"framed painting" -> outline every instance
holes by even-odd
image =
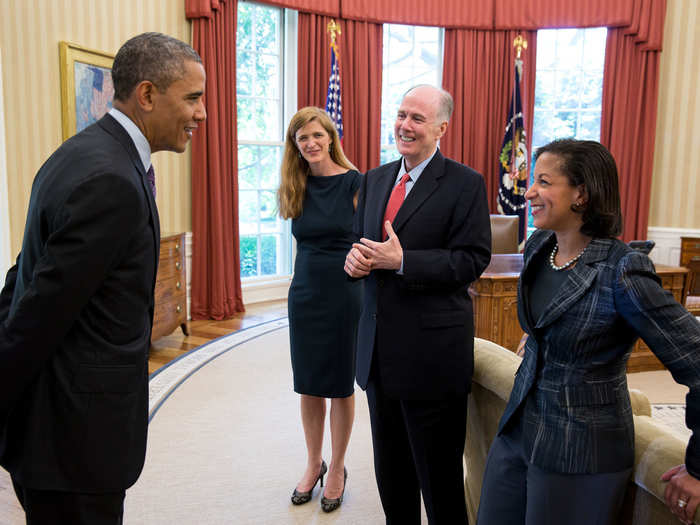
[[[111,71],[114,56],[107,53],[86,48],[67,42],[59,42],[63,141],[98,120],[111,109],[114,91],[112,82]]]

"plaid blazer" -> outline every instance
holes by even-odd
[[[689,387],[686,422],[693,433],[686,452],[686,467],[693,476],[700,479],[700,444],[698,438],[700,427],[700,323],[664,290],[649,258],[615,239],[593,239],[575,267],[567,272],[567,278],[535,323],[529,317],[528,292],[536,270],[529,265],[538,252],[550,253],[556,241],[553,232],[540,230],[534,233],[527,242],[518,293],[518,314],[522,328],[529,334],[522,363],[517,372],[512,392],[499,426],[500,434],[512,419],[523,417],[523,445],[530,461],[544,470],[562,473],[594,473],[619,471],[634,466],[634,428],[626,377],[626,364],[634,344],[640,336],[672,374],[676,381]]]

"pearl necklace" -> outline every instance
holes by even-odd
[[[587,247],[586,246],[582,249],[580,253],[561,266],[557,266],[554,261],[555,261],[555,257],[558,250],[558,242],[553,249],[550,255],[549,259],[549,263],[552,269],[556,271],[560,271],[565,269],[569,267],[573,264],[579,259],[581,258]]]

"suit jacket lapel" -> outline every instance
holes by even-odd
[[[444,158],[438,150],[432,159],[425,168],[401,206],[393,222],[393,229],[398,233],[403,226],[412,215],[419,209],[422,204],[437,188],[439,184],[438,179],[442,176],[444,168]]]
[[[580,259],[573,269],[567,271],[567,278],[559,289],[546,308],[535,328],[541,328],[553,322],[574,305],[589,289],[593,285],[598,272],[593,264],[605,259],[612,243],[610,239],[593,239]]]
[[[133,140],[122,126],[111,115],[107,114],[97,123],[118,141],[128,153],[133,165],[140,176],[141,184],[147,196],[147,200],[153,226],[153,232],[154,248],[156,256],[156,269],[158,266],[160,235],[159,218],[156,203],[151,189],[146,179],[146,172]]]
[[[374,216],[369,219],[367,224],[368,228],[366,232],[367,237],[374,240],[381,241],[383,230],[383,220],[387,203],[395,182],[400,166],[400,161],[396,161],[388,164],[380,168],[371,176],[376,178],[376,190],[370,193],[374,196],[374,201],[367,204],[367,209],[372,210]]]

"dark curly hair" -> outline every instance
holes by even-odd
[[[158,32],[148,32],[136,36],[130,39],[122,45],[114,59],[112,67],[112,77],[114,89],[114,98],[125,103],[139,82],[146,80],[151,81],[161,93],[165,92],[170,85],[185,75],[185,61],[202,62],[198,53],[187,44],[173,37]]]
[[[571,209],[582,216],[583,224],[580,231],[584,234],[592,237],[611,238],[619,236],[622,230],[622,219],[617,168],[613,156],[603,145],[595,141],[568,139],[558,139],[536,149],[535,160],[545,153],[557,156],[561,161],[559,168],[567,177],[572,186],[583,185],[588,200],[581,206],[572,205]]]

